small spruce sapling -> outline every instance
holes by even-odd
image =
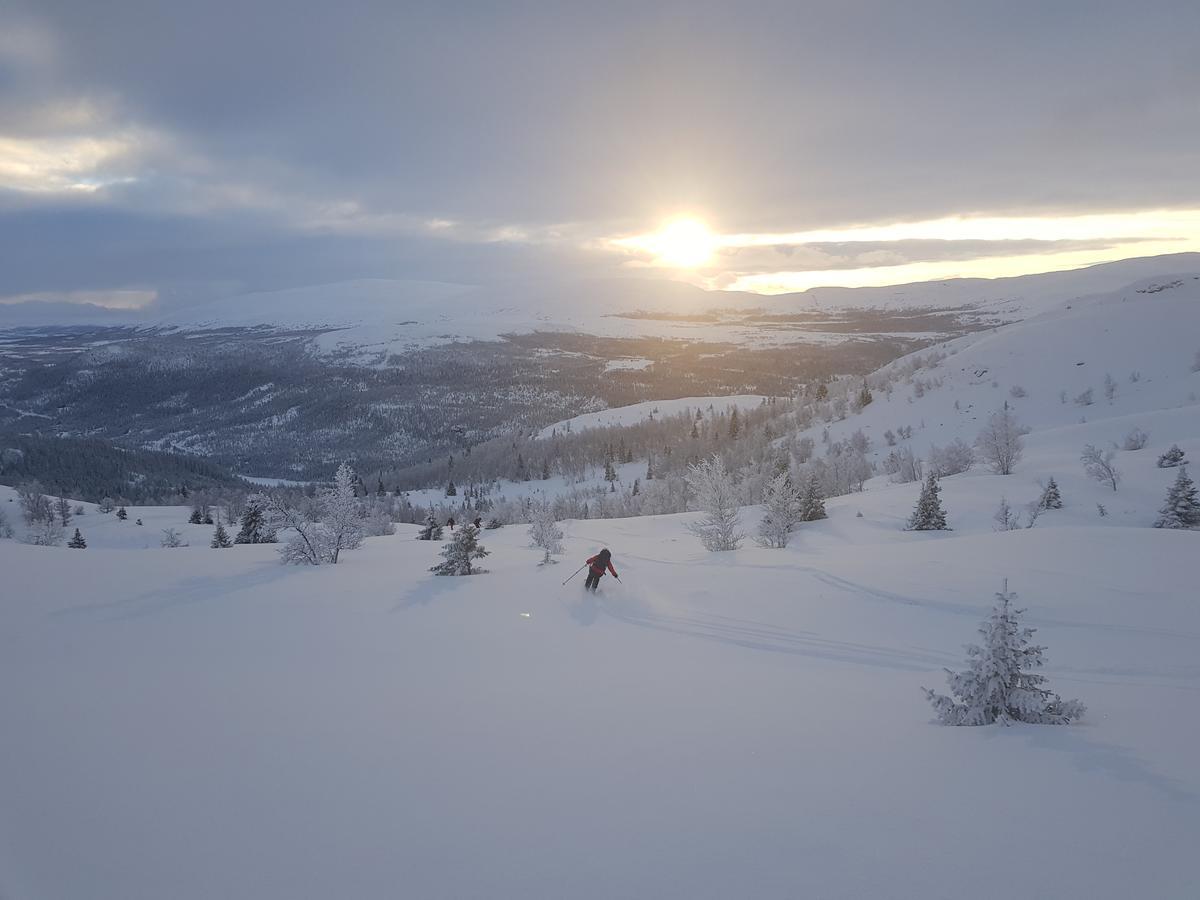
[[[818,521],[826,518],[827,516],[824,504],[824,497],[819,477],[814,471],[809,477],[800,500],[800,510],[801,520],[805,522]]]
[[[1186,466],[1180,466],[1175,481],[1169,490],[1164,505],[1161,509],[1159,517],[1154,524],[1155,528],[1187,529],[1200,527],[1200,501],[1197,494],[1197,489],[1192,480],[1188,475]]]
[[[940,501],[940,487],[936,477],[930,472],[923,485],[915,509],[904,529],[910,531],[951,530],[947,524],[945,512]]]
[[[488,556],[489,552],[478,542],[478,530],[472,524],[466,524],[455,532],[451,540],[444,545],[442,550],[443,562],[431,567],[430,571],[439,576],[464,576],[483,573],[484,570],[473,567],[474,560]]]
[[[441,540],[443,536],[443,526],[439,524],[433,510],[428,513],[417,539],[427,541]]]
[[[218,520],[210,546],[212,549],[226,549],[231,547],[232,543],[226,530],[223,523]]]
[[[79,528],[75,528],[73,536],[67,543],[67,547],[73,549],[86,549],[87,544],[80,531]]]
[[[1087,708],[1077,700],[1065,700],[1045,687],[1046,678],[1029,670],[1042,668],[1045,647],[1031,644],[1031,639],[1036,630],[1021,626],[1020,619],[1025,610],[1012,606],[1017,594],[1007,591],[1007,584],[1004,591],[998,592],[991,616],[981,624],[982,645],[967,645],[968,669],[961,672],[946,671],[951,696],[938,694],[931,690],[922,688],[929,702],[933,705],[938,722],[947,725],[984,725],[999,723],[1067,724],[1083,715]]]
[[[1050,477],[1042,492],[1037,505],[1040,510],[1061,509],[1063,506],[1060,490],[1054,478]]]
[[[116,518],[122,521],[128,520],[128,514],[124,506],[121,506],[116,513]]]
[[[1157,467],[1163,468],[1178,467],[1183,461],[1186,453],[1177,445],[1173,445],[1157,459]]]

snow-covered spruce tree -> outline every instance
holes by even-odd
[[[1186,453],[1177,445],[1172,445],[1169,449],[1160,456],[1157,462],[1158,468],[1166,468],[1179,466],[1183,461]]]
[[[473,561],[489,555],[488,551],[478,543],[478,530],[472,524],[465,524],[455,532],[450,541],[444,545],[441,554],[444,558],[443,562],[431,567],[430,571],[439,576],[462,576],[479,574],[485,571],[474,567]]]
[[[14,535],[14,530],[9,522],[6,514],[4,510],[0,508],[0,539],[11,539]]]
[[[801,520],[801,511],[802,491],[791,479],[786,471],[775,476],[765,487],[763,496],[764,514],[759,524],[756,539],[761,546],[772,548],[785,548],[788,544],[791,532]]]
[[[216,525],[212,539],[210,543],[210,548],[215,549],[226,549],[232,547],[232,543],[226,530],[223,523],[218,521]]]
[[[1115,451],[1111,449],[1103,451],[1094,445],[1087,444],[1080,455],[1086,474],[1098,481],[1109,484],[1116,492],[1121,476],[1115,465]]]
[[[1063,504],[1059,488],[1054,478],[1050,477],[1037,503],[1037,507],[1042,510],[1061,509]]]
[[[188,519],[188,524],[202,524],[204,517],[203,513],[199,505],[195,505],[192,509],[191,513]]]
[[[1065,700],[1044,687],[1046,678],[1029,670],[1042,667],[1044,647],[1030,644],[1035,629],[1020,626],[1020,617],[1025,611],[1012,606],[1017,594],[1006,590],[996,594],[996,602],[990,617],[980,627],[983,645],[967,645],[968,669],[962,672],[946,671],[951,696],[942,695],[928,689],[921,688],[934,708],[938,722],[947,725],[966,725],[1009,724],[1014,721],[1038,724],[1066,724],[1082,716],[1087,708],[1077,700]]]
[[[122,521],[128,520],[128,514],[126,508],[122,506],[118,508],[116,514],[116,518]]]
[[[688,468],[686,482],[692,494],[694,507],[702,512],[703,516],[696,522],[689,525],[688,529],[700,539],[705,549],[715,552],[738,549],[744,536],[740,531],[740,520],[738,503],[732,480],[720,457],[714,456]]]
[[[79,529],[75,528],[73,536],[67,544],[67,547],[73,549],[86,549],[87,545]]]
[[[1011,474],[1023,451],[1023,435],[1025,430],[1020,426],[1007,402],[1004,406],[991,415],[987,424],[981,431],[976,440],[976,445],[985,460],[996,474],[1005,475]]]
[[[947,524],[944,510],[941,505],[940,496],[940,487],[936,478],[931,472],[926,478],[913,513],[905,527],[908,531],[941,530],[951,530]]]
[[[426,518],[417,539],[428,541],[441,540],[443,536],[443,526],[438,523],[435,513],[431,509]]]
[[[1157,528],[1183,529],[1200,527],[1200,500],[1197,495],[1197,489],[1188,474],[1186,466],[1181,466],[1174,482],[1169,491],[1159,517],[1153,525]]]
[[[256,494],[249,497],[243,510],[240,521],[240,528],[234,539],[234,543],[242,544],[275,543],[277,539],[275,532],[268,524],[266,514],[266,503],[261,495]]]
[[[805,522],[817,521],[826,518],[826,514],[821,484],[817,474],[813,472],[809,477],[802,494],[800,502],[800,508],[801,520]]]
[[[542,549],[544,553],[541,565],[558,562],[552,559],[552,555],[557,555],[564,552],[562,541],[564,534],[555,517],[553,504],[545,498],[539,498],[532,502],[530,510],[531,522],[528,533],[532,545]]]
[[[72,516],[72,508],[70,502],[64,497],[59,497],[55,502],[54,507],[60,523],[64,528],[69,526]]]

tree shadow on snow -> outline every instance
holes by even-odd
[[[172,585],[129,597],[123,597],[100,603],[85,603],[59,609],[49,613],[53,618],[88,617],[103,621],[123,621],[136,619],[195,604],[226,598],[235,593],[253,590],[273,582],[299,574],[299,568],[265,564],[248,575],[244,574],[225,576],[199,576],[187,578]]]
[[[465,587],[474,576],[436,576],[425,579],[404,593],[389,612],[398,612],[416,607],[429,606],[440,597]]]
[[[1086,723],[1067,726],[1031,725],[1014,725],[1007,728],[997,727],[990,730],[989,739],[997,739],[1013,729],[1033,747],[1069,754],[1073,767],[1082,772],[1106,775],[1119,781],[1143,784],[1174,800],[1193,804],[1199,799],[1194,792],[1174,778],[1156,773],[1131,751],[1120,746],[1088,740]]]

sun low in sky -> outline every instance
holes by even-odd
[[[1071,269],[1122,258],[1200,250],[1200,208],[1054,216],[955,216],[908,222],[880,222],[796,232],[728,233],[710,227],[702,217],[690,214],[669,218],[655,231],[610,239],[606,248],[628,257],[627,265],[672,270],[671,276],[705,287],[775,294],[821,286],[874,286],[967,277],[996,278],[1059,269]]]
[[[651,256],[651,265],[680,269],[695,269],[712,263],[719,241],[718,237],[699,218],[681,217],[667,221],[656,233],[615,240],[615,246]]]

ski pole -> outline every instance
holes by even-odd
[[[570,576],[562,583],[564,586],[577,575],[587,567],[587,562],[583,566]]]

